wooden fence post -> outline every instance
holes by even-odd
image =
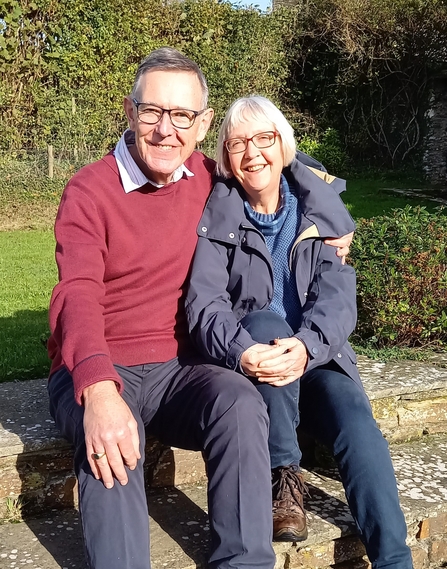
[[[54,160],[53,147],[52,145],[48,145],[47,149],[48,153],[48,177],[53,180],[54,172]]]
[[[72,98],[72,115],[75,116],[76,114],[76,101],[74,95]],[[75,162],[77,163],[78,161],[78,148],[76,143],[75,143],[73,151],[74,157]]]

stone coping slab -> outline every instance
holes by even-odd
[[[49,413],[47,392],[46,388],[47,380],[42,380],[17,381],[0,384],[0,457],[16,455],[23,453],[41,451],[57,447],[65,447],[69,446],[61,437]]]
[[[385,363],[370,359],[364,356],[358,356],[358,366],[361,377],[369,398],[373,400],[393,396],[400,396],[446,389],[447,383],[446,355],[440,355],[439,357],[428,362],[413,361],[409,360],[395,361]]]
[[[208,542],[209,528],[206,505],[206,485],[191,486],[161,490],[150,490],[148,499],[151,518],[151,556],[153,569],[191,569],[204,566]],[[72,510],[61,512],[53,511],[41,519],[31,519],[21,523],[0,526],[0,569],[13,569],[20,566],[32,569],[55,569],[59,567],[84,569],[81,534],[77,514]],[[402,504],[409,530],[409,544],[414,546],[422,520],[443,515],[447,510],[447,437],[429,437],[420,441],[392,446],[391,451],[398,481]],[[300,548],[311,548],[326,542],[355,533],[354,524],[348,509],[341,484],[333,471],[305,472],[311,497],[306,498],[306,508],[309,513],[309,539],[300,544]],[[277,542],[275,549],[279,563],[282,556],[296,552],[298,545]]]
[[[69,446],[60,436],[49,414],[45,379],[40,380],[18,381],[0,384],[0,457],[16,455],[29,452],[42,451],[53,448],[63,448]],[[447,389],[447,370],[444,366],[447,361],[445,354],[438,361],[430,362],[405,361],[382,363],[359,355],[358,367],[366,390],[371,401],[392,396],[401,396]]]

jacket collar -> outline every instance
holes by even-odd
[[[243,225],[255,229],[246,218],[244,210],[243,195],[243,190],[234,178],[228,179],[216,178],[213,190],[208,200],[197,230],[199,236],[205,236],[209,238],[234,244],[240,245],[243,237],[240,231]]]

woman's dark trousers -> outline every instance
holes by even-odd
[[[284,387],[267,389],[265,385],[256,385],[266,403],[270,419],[269,447],[272,466],[286,466],[300,456],[296,441],[291,435],[297,424],[308,434],[331,449],[337,464],[351,511],[374,569],[412,569],[411,550],[405,545],[406,525],[399,503],[396,481],[387,443],[383,437],[373,417],[370,404],[364,390],[333,361],[326,365],[308,371],[297,381]],[[256,342],[267,343],[279,337],[290,337],[294,333],[282,318],[269,311],[252,312],[243,319],[242,323]],[[299,419],[292,408],[294,397],[299,397]],[[286,456],[286,462],[280,461]]]

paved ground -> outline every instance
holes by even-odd
[[[191,569],[203,566],[208,544],[209,527],[206,509],[206,489],[202,484],[190,487],[153,491],[149,494],[149,507],[151,517],[152,569]],[[80,527],[76,512],[72,510],[61,512],[53,511],[39,519],[31,519],[21,523],[0,526],[0,569],[16,569],[22,567],[33,569],[85,569],[83,558]],[[392,446],[392,455],[398,479],[402,505],[409,527],[410,544],[414,544],[419,520],[436,517],[447,511],[447,436],[428,437],[418,442]],[[355,532],[343,490],[334,471],[317,471],[305,474],[311,495],[306,502],[309,518],[309,538],[303,545],[310,547]],[[290,548],[289,544],[276,544],[275,549],[278,556]]]
[[[206,511],[206,492],[203,484],[166,490],[152,491],[149,497],[149,508],[152,518],[151,524],[152,562],[153,569],[192,569],[203,564],[207,549],[209,529]],[[445,355],[430,362],[399,362],[379,363],[360,357],[359,368],[367,391],[374,405],[389,400],[391,406],[405,393],[398,415],[392,406],[389,417],[401,427],[405,421],[431,425],[428,410],[438,409],[435,419],[442,425],[446,422],[447,372]],[[48,511],[44,517],[29,519],[22,523],[0,526],[0,569],[16,569],[23,566],[32,569],[85,569],[82,549],[80,528],[76,511]],[[447,511],[447,435],[433,437],[426,437],[415,443],[391,446],[403,507],[409,526],[409,534],[414,544],[419,520],[438,516]],[[4,384],[0,385],[0,451],[6,466],[11,470],[17,455],[27,462],[27,453],[34,453],[50,466],[45,453],[68,446],[60,438],[48,414],[44,379],[28,382]],[[307,473],[311,496],[306,505],[309,515],[309,538],[304,545],[310,547],[336,539],[353,531],[353,524],[340,483],[332,471]],[[391,419],[387,418],[388,407],[384,406],[380,422],[390,431]],[[287,544],[276,544],[275,549],[279,558],[292,548]],[[428,390],[432,393],[428,401],[420,402]],[[0,477],[0,490],[7,478],[4,472]]]
[[[415,189],[387,188],[383,188],[383,190],[392,192],[412,197],[421,197],[438,203],[443,206],[447,205],[447,188],[419,188]]]

